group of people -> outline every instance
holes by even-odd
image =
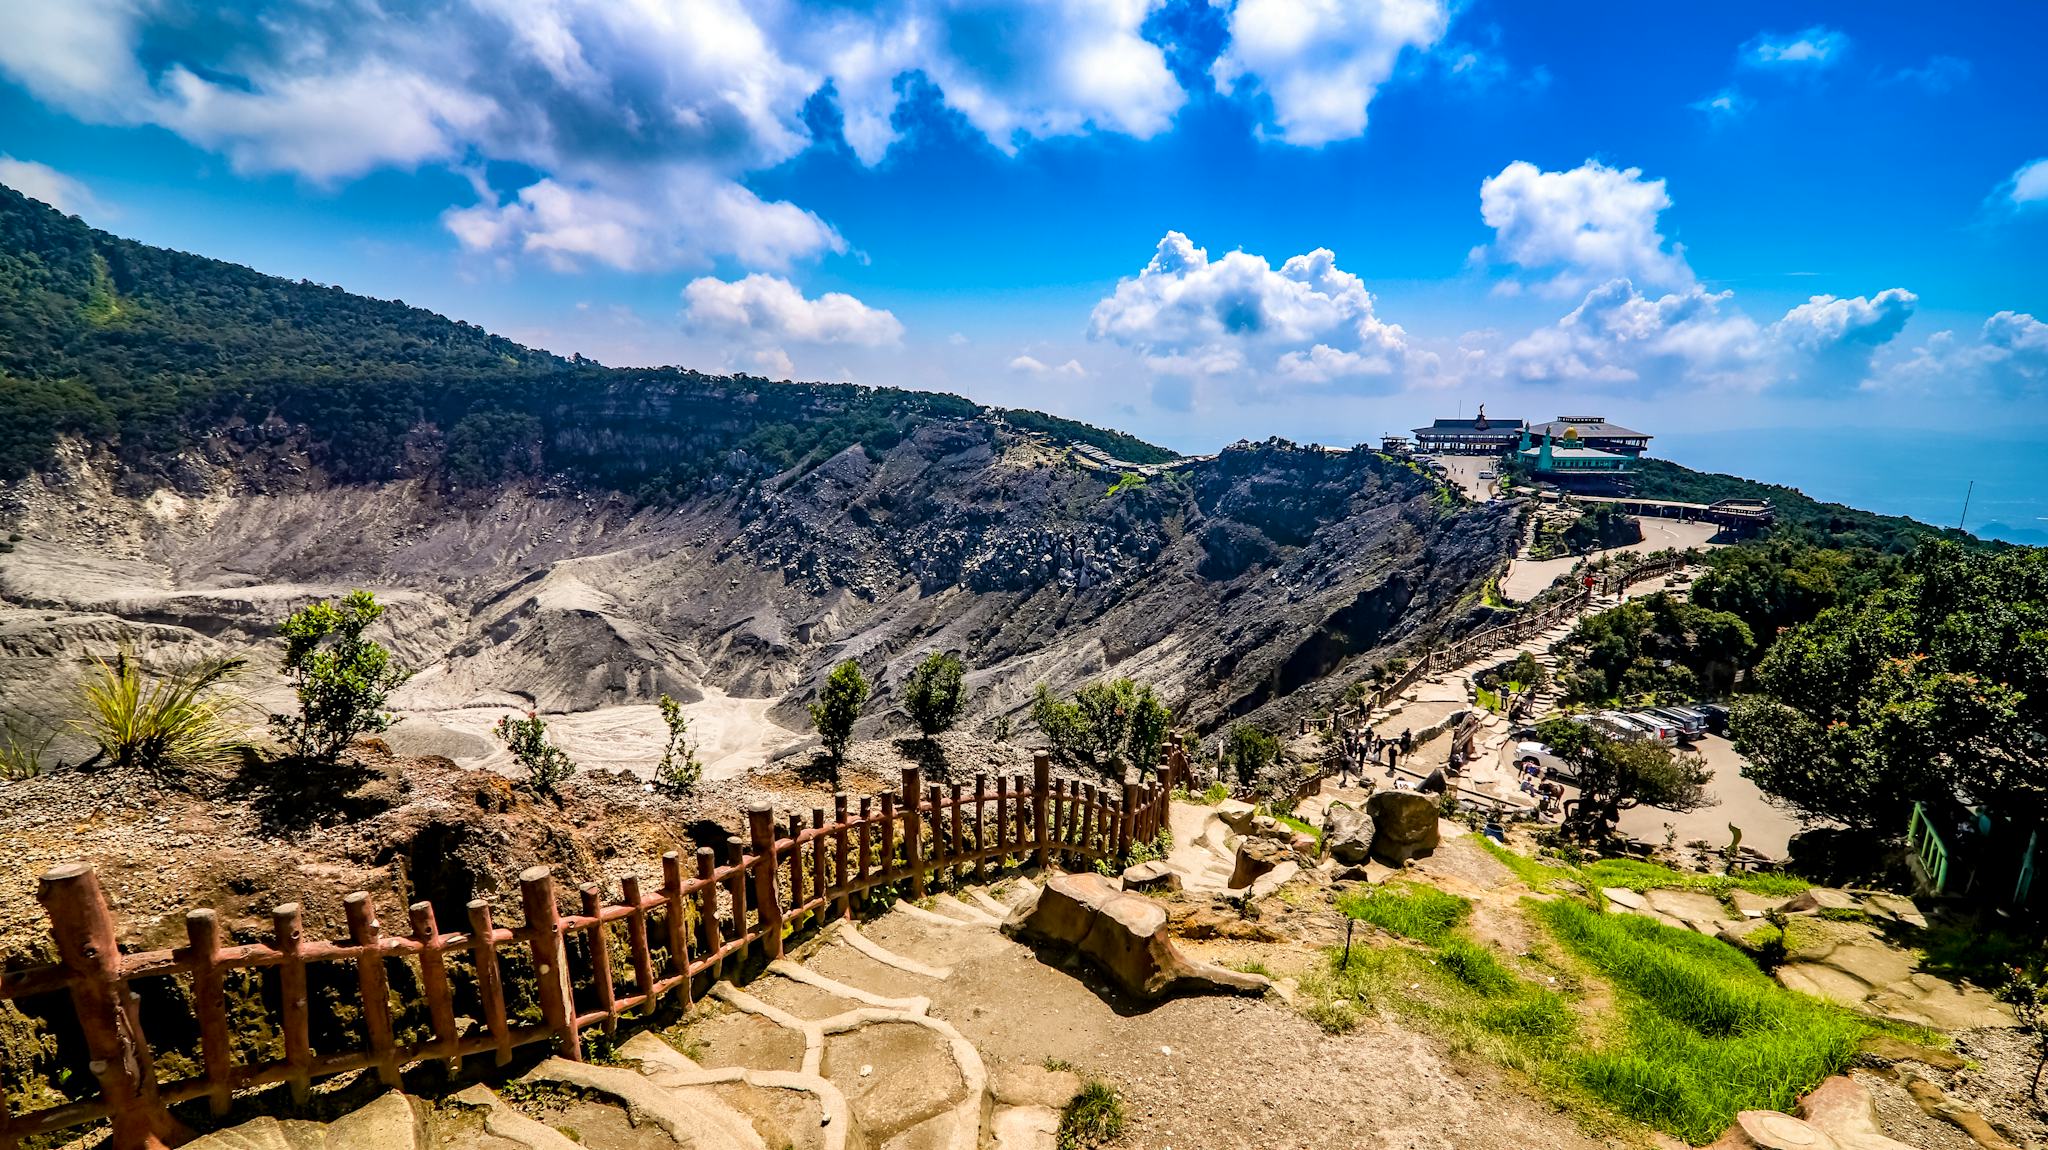
[[[1341,743],[1345,763],[1349,770],[1362,774],[1368,765],[1377,766],[1384,762],[1387,776],[1394,776],[1399,759],[1413,751],[1412,729],[1404,729],[1398,737],[1380,735],[1369,727],[1357,727],[1344,730]]]
[[[1561,809],[1564,793],[1563,785],[1554,780],[1544,778],[1542,769],[1535,759],[1526,759],[1520,766],[1518,783],[1520,791],[1537,799],[1537,814],[1539,818],[1547,820]]]

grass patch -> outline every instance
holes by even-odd
[[[1313,837],[1319,850],[1323,840],[1323,832],[1321,828],[1290,814],[1282,814],[1276,813],[1272,816],[1283,824],[1296,831]]]
[[[1484,946],[1460,937],[1450,937],[1437,947],[1435,957],[1439,965],[1464,985],[1485,996],[1493,997],[1513,993],[1519,982],[1489,949]]]
[[[1063,1112],[1058,1133],[1058,1150],[1088,1150],[1113,1142],[1122,1135],[1126,1122],[1126,1116],[1122,1100],[1112,1085],[1099,1078],[1087,1078],[1081,1091]]]
[[[1560,882],[1573,881],[1573,872],[1567,867],[1550,865],[1505,847],[1484,835],[1473,837],[1485,850],[1510,870],[1524,884],[1537,891],[1549,891],[1557,889]]]
[[[1277,977],[1271,969],[1261,961],[1254,959],[1247,959],[1223,964],[1228,968],[1244,973],[1259,975],[1273,980]]]
[[[1348,893],[1337,900],[1337,909],[1350,917],[1365,921],[1397,935],[1432,945],[1440,943],[1470,914],[1470,903],[1464,899],[1420,884],[1405,884],[1400,887],[1384,886]]]
[[[1483,687],[1475,688],[1476,704],[1490,713],[1500,711],[1502,703],[1500,695],[1493,691]]]
[[[1767,873],[1747,873],[1731,875],[1713,875],[1682,872],[1656,864],[1632,859],[1602,859],[1580,868],[1588,887],[1619,887],[1639,892],[1655,889],[1677,889],[1703,892],[1717,896],[1738,889],[1769,897],[1792,897],[1810,888],[1813,884],[1796,876]]]
[[[1669,928],[1637,915],[1604,915],[1576,901],[1558,900],[1536,906],[1534,913],[1572,951],[1614,982],[1622,1009],[1614,1040],[1576,1055],[1571,1071],[1586,1089],[1619,1112],[1700,1145],[1714,1138],[1744,1109],[1788,1109],[1802,1092],[1850,1063],[1860,1038],[1875,1028],[1847,1012],[1781,988],[1732,947],[1697,933]]]

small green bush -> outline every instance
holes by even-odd
[[[1400,887],[1379,887],[1349,893],[1337,899],[1337,907],[1342,913],[1407,938],[1432,945],[1440,943],[1469,915],[1470,904],[1467,900],[1421,884],[1406,884]]]
[[[1090,1077],[1084,1081],[1082,1090],[1064,1109],[1058,1134],[1058,1150],[1088,1150],[1109,1144],[1121,1137],[1127,1120],[1122,1100],[1113,1086],[1101,1079]]]

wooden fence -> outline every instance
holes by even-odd
[[[226,1114],[234,1091],[284,1082],[303,1101],[313,1079],[368,1068],[391,1087],[414,1062],[488,1056],[503,1066],[522,1045],[547,1044],[561,1058],[582,1059],[584,1030],[601,1026],[608,1036],[621,1016],[694,1001],[698,980],[714,980],[753,948],[764,959],[780,958],[788,932],[852,914],[874,889],[901,883],[912,898],[1027,858],[1036,863],[1117,861],[1167,828],[1169,793],[1188,771],[1185,756],[1175,749],[1149,784],[1128,775],[1119,790],[1052,779],[1048,755],[1039,753],[1031,779],[978,776],[971,787],[925,785],[916,767],[903,771],[901,792],[835,802],[781,822],[767,803],[747,809],[748,837],[696,849],[693,871],[675,851],[664,855],[658,889],[626,876],[613,900],[594,882],[580,886],[575,909],[564,914],[549,867],[520,873],[522,924],[500,925],[483,899],[467,903],[467,930],[444,931],[427,901],[408,907],[408,933],[387,932],[367,893],[344,898],[349,938],[331,942],[306,939],[298,904],[276,907],[268,940],[229,945],[214,910],[187,913],[187,946],[123,955],[107,897],[89,863],[66,864],[41,876],[38,892],[60,960],[49,965],[0,973],[0,998],[74,1025],[98,1088],[97,1097],[18,1112],[0,1098],[0,1150],[11,1150],[22,1139],[109,1118],[113,1150],[158,1150],[184,1133],[168,1107],[204,1097],[213,1115]],[[178,980],[192,1004],[200,1054],[191,1072],[162,1073],[134,984],[154,977]],[[244,1006],[257,994],[279,1039],[267,1057],[251,1057],[231,1024],[230,983]],[[324,999],[317,1019],[308,976],[345,1005],[354,1038],[316,1049],[315,1034],[335,1034],[333,999]],[[477,1022],[461,1029],[452,969],[462,967],[461,1012]],[[325,963],[353,967],[336,978]]]

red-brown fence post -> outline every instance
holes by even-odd
[[[805,873],[806,853],[799,841],[804,830],[800,813],[793,813],[788,818],[788,837],[790,844],[788,859],[791,895],[790,902],[791,914],[789,919],[792,931],[798,929],[809,917],[798,910],[808,901],[808,886]]]
[[[421,901],[407,908],[414,941],[420,945],[418,957],[421,974],[421,989],[426,1000],[439,1054],[446,1059],[451,1070],[459,1067],[459,1039],[452,991],[446,969],[436,917],[431,902]]]
[[[684,1008],[688,1008],[693,1002],[693,982],[689,959],[691,936],[689,926],[690,908],[683,891],[684,881],[681,855],[671,850],[662,854],[663,896],[666,902],[663,919],[671,966],[678,976]],[[649,1013],[653,1012],[654,1004],[650,996]],[[651,997],[653,988],[650,981],[648,989]]]
[[[812,813],[814,896],[818,902],[818,909],[812,921],[820,926],[830,920],[830,910],[828,895],[829,888],[828,845],[830,837],[823,831],[826,821],[825,810],[821,807],[814,807]]]
[[[905,812],[904,851],[910,871],[911,889],[913,900],[922,900],[926,894],[925,864],[921,851],[922,814],[920,804],[922,786],[920,769],[914,765],[902,769],[902,800]]]
[[[40,877],[38,896],[48,915],[61,962],[66,969],[71,997],[103,1099],[111,1113],[113,1150],[162,1150],[168,1143],[188,1140],[191,1134],[172,1118],[159,1100],[141,1030],[138,1004],[121,979],[121,963],[112,916],[91,864],[63,864]]]
[[[303,939],[302,911],[298,903],[287,903],[273,908],[273,945],[282,957],[279,969],[281,1027],[286,1061],[291,1070],[290,1087],[295,1104],[304,1104],[309,1095],[311,1062],[309,996],[305,966],[300,953]]]
[[[776,832],[773,807],[764,801],[749,805],[747,812],[754,853],[758,856],[754,872],[756,910],[759,922],[763,952],[769,960],[780,959],[783,953],[782,921],[783,915],[777,881]]]
[[[838,909],[841,918],[851,919],[853,915],[850,893],[849,866],[849,841],[847,825],[850,817],[849,807],[851,798],[842,790],[834,795],[834,848],[836,859],[834,871],[835,887],[839,892]]]
[[[512,1058],[513,1047],[496,948],[496,928],[488,901],[475,899],[465,904],[471,931],[473,960],[479,995],[483,1005],[485,1020],[495,1042],[494,1058],[497,1065],[506,1066]]]
[[[696,854],[700,904],[699,915],[705,934],[705,951],[708,969],[715,981],[723,961],[718,955],[723,946],[718,903],[718,885],[715,879],[717,866],[712,847],[698,847]],[[686,985],[692,976],[685,962],[682,967]],[[686,1003],[690,994],[686,989]],[[673,906],[670,913],[676,913]]]
[[[643,997],[640,1018],[652,1017],[657,1001],[646,912],[647,902],[636,873],[621,877],[622,902],[631,909],[626,920],[629,949],[634,970],[634,978]],[[684,983],[689,982],[685,973]]]
[[[223,970],[219,967],[220,929],[217,914],[208,908],[187,911],[186,921],[193,986],[193,1010],[199,1026],[204,1070],[209,1089],[209,1112],[215,1116],[226,1115],[231,1101],[233,1051],[227,1012]]]
[[[1049,752],[1041,750],[1034,753],[1034,776],[1032,798],[1032,814],[1035,845],[1035,862],[1042,869],[1048,865],[1051,836],[1048,810],[1051,788],[1051,764]]]
[[[344,896],[345,915],[352,943],[359,951],[356,964],[362,1002],[364,1026],[370,1043],[372,1063],[377,1069],[380,1081],[386,1086],[397,1087],[401,1082],[389,1005],[388,978],[384,965],[381,926],[375,916],[375,909],[368,892],[358,891]]]
[[[1122,787],[1122,799],[1117,822],[1116,855],[1119,862],[1128,856],[1133,839],[1135,814],[1137,807],[1139,787],[1135,770],[1125,772]]]
[[[616,1032],[616,994],[611,967],[608,932],[602,918],[603,904],[601,884],[593,882],[579,885],[579,894],[582,916],[594,920],[584,933],[592,967],[592,984],[598,1000],[598,1005],[605,1015],[603,1026],[606,1037],[611,1038]]]
[[[544,1024],[557,1038],[556,1054],[571,1061],[582,1061],[562,929],[555,900],[551,868],[541,865],[528,868],[519,875],[526,933],[538,986],[538,997]]]

